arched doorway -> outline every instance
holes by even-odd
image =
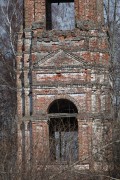
[[[57,99],[50,104],[48,111],[49,119],[50,119],[49,124],[49,132],[50,150],[50,156],[51,160],[53,160],[65,162],[71,162],[78,160],[78,128],[77,115],[78,111],[76,105],[75,107],[74,103],[66,99]]]

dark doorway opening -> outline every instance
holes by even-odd
[[[78,124],[76,116],[78,112],[77,108],[76,107],[71,101],[64,99],[59,99],[57,100],[56,100],[52,103],[51,104],[49,108],[49,118],[50,116],[49,126],[50,152],[50,157],[52,161],[73,162],[78,160]]]
[[[46,0],[46,29],[49,30],[55,29],[56,30],[71,30],[75,28],[75,22],[74,5],[74,0]]]

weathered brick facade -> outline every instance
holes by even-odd
[[[105,159],[106,149],[103,147],[108,144],[111,137],[111,108],[109,78],[109,58],[107,38],[105,29],[103,25],[103,10],[102,1],[98,0],[84,1],[86,0],[74,0],[75,14],[75,28],[71,30],[46,30],[46,5],[47,1],[43,0],[24,0],[24,21],[22,30],[18,33],[18,44],[17,67],[17,86],[18,90],[17,95],[18,119],[18,159],[26,162],[32,159],[40,157],[42,159],[48,158],[50,153],[49,148],[49,122],[51,118],[49,111],[51,104],[58,99],[66,99],[73,103],[77,109],[77,114],[72,114],[77,118],[78,126],[78,157],[79,161],[78,165],[80,169],[84,168],[97,171],[100,170],[108,171],[108,159]]]

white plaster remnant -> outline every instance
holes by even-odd
[[[105,95],[101,95],[100,97],[101,101],[101,111],[105,111],[106,107],[105,109],[105,103],[106,105],[105,100]]]
[[[93,94],[91,96],[91,108],[92,112],[95,112],[96,110],[96,96],[97,95]]]
[[[25,44],[29,44],[30,45],[31,44],[31,40],[29,39],[25,39]]]
[[[79,79],[80,80],[84,80],[84,73],[72,73],[72,75],[71,77],[71,73],[61,73],[61,76],[58,78],[62,78],[68,81],[68,80],[72,79],[72,80],[76,79],[75,80]],[[52,79],[52,77],[54,81],[54,77],[57,76],[57,73],[50,73],[48,74],[37,74],[36,77],[37,81],[41,81],[47,79],[45,78]]]
[[[95,73],[93,69],[91,72],[91,80],[92,82],[95,81]]]
[[[47,97],[45,98],[50,98],[56,96],[54,95],[45,95],[47,96],[43,95],[37,95],[37,99]]]
[[[83,165],[76,165],[75,164],[74,169],[79,170],[89,170],[89,164],[85,164]]]
[[[83,97],[87,96],[83,93],[81,94],[71,94],[72,97],[78,97],[76,96],[80,97],[78,96]]]
[[[100,78],[100,83],[104,83],[105,78],[103,73],[102,75],[101,73]]]

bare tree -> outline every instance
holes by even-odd
[[[10,179],[9,174],[13,167],[15,162],[16,154],[16,122],[15,118],[16,112],[16,69],[15,71],[16,62],[15,62],[17,42],[17,33],[19,30],[20,26],[22,22],[22,16],[21,11],[22,5],[22,1],[18,0],[8,0],[4,1],[0,0],[0,175],[1,179],[5,178]],[[2,174],[5,174],[4,178],[3,178]]]
[[[114,108],[114,118],[115,120],[118,116],[120,104],[120,73],[119,69],[120,63],[119,57],[120,49],[120,1],[116,0],[105,0],[104,3],[105,21],[107,25],[108,29],[107,31],[109,46],[109,50],[111,61],[110,77],[113,84],[112,89],[113,100]]]
[[[106,23],[108,27],[108,32],[107,30],[109,46],[111,62],[110,75],[110,79],[112,82],[112,88],[111,86],[112,91],[113,109],[113,143],[114,141],[112,148],[113,148],[113,152],[114,170],[114,176],[118,178],[120,178],[120,155],[119,151],[120,147],[120,1],[116,0],[106,0],[104,1],[105,17]]]

